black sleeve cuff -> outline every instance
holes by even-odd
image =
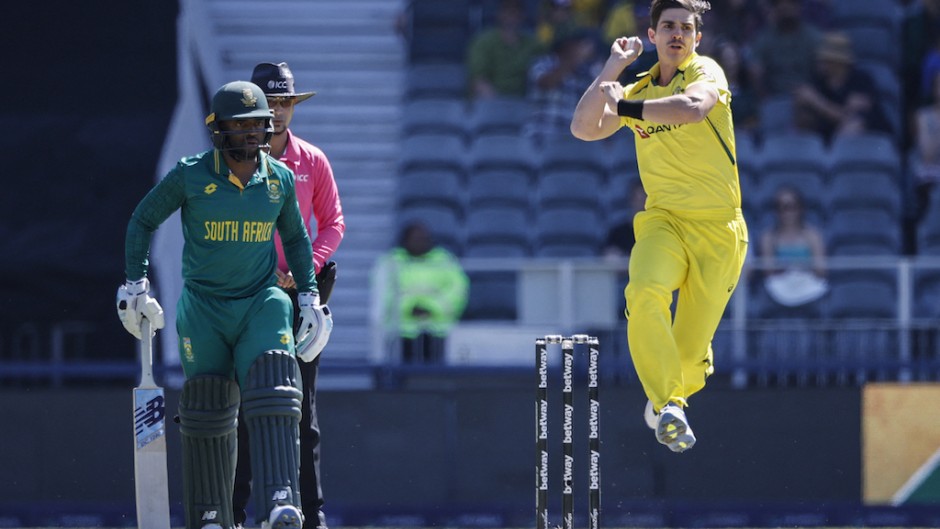
[[[644,100],[619,100],[617,106],[617,112],[619,116],[630,117],[636,119],[643,119],[642,117],[644,104]]]

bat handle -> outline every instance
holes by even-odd
[[[140,349],[141,371],[141,387],[153,387],[156,385],[153,375],[152,336],[151,331],[151,322],[145,316],[141,322],[141,342]]]

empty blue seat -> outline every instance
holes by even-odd
[[[466,223],[466,237],[468,244],[477,245],[484,243],[505,243],[517,245],[526,249],[530,246],[531,219],[526,209],[506,206],[483,206],[470,209],[467,214]]]
[[[399,206],[404,208],[414,206],[437,205],[450,207],[462,213],[464,195],[461,185],[462,174],[444,169],[416,169],[401,173],[398,188],[398,196]]]
[[[399,170],[403,172],[418,169],[446,169],[465,173],[466,167],[466,148],[463,142],[455,136],[444,134],[416,134],[403,139],[399,160]]]
[[[453,63],[412,64],[406,69],[404,95],[405,100],[414,100],[432,98],[461,100],[466,97],[468,82],[466,70],[462,62]]]
[[[545,137],[540,149],[540,171],[544,172],[558,170],[576,170],[582,172],[594,172],[602,181],[605,177],[610,164],[608,160],[611,154],[607,144],[597,141],[589,142],[578,139],[569,134],[558,134]]]
[[[896,283],[887,275],[878,273],[862,271],[856,271],[852,273],[833,273],[830,278],[830,292],[828,296],[826,315],[831,318],[842,319],[850,318],[869,319],[888,319],[895,318],[897,313],[897,292]]]
[[[859,135],[845,135],[839,136],[834,139],[829,152],[829,165],[832,173],[851,170],[880,170],[896,176],[896,180],[900,180],[900,169],[901,165],[900,154],[893,141],[892,137],[883,133],[868,133]]]
[[[509,168],[477,168],[467,181],[466,189],[468,205],[470,209],[486,206],[507,206],[526,209],[535,201],[535,193],[530,184],[530,175],[527,171]]]
[[[475,172],[481,169],[510,169],[523,171],[534,177],[537,166],[537,162],[533,146],[528,139],[515,135],[485,135],[475,137],[471,143],[467,160],[470,171]]]
[[[752,134],[745,132],[735,132],[735,141],[736,163],[740,173],[747,173],[751,175],[759,174],[760,168],[760,150]]]
[[[410,0],[408,4],[409,26],[406,31],[408,43],[409,59],[412,63],[445,62],[462,63],[465,58],[465,51],[470,38],[470,0],[449,0],[445,3],[438,0]]]
[[[794,128],[794,106],[791,96],[776,96],[774,97],[769,97],[766,101],[762,102],[759,108],[759,125],[761,134],[765,137],[792,133]]]
[[[768,171],[815,172],[823,176],[826,169],[826,150],[822,139],[818,134],[806,133],[795,133],[791,134],[775,135],[766,138],[761,149],[761,171]]]
[[[402,123],[402,132],[405,137],[417,134],[439,134],[452,135],[465,142],[468,138],[468,131],[465,124],[466,120],[465,106],[462,100],[456,99],[418,99],[409,101],[403,106]]]
[[[599,254],[599,247],[603,237],[606,233],[606,227],[595,209],[582,207],[565,206],[539,209],[536,213],[536,233],[535,256],[574,258],[593,257]]]
[[[900,188],[893,175],[877,169],[870,170],[846,170],[837,172],[831,176],[828,194],[828,208],[835,213],[840,210],[860,207],[867,208],[883,209],[899,219],[901,213],[901,193]]]
[[[639,174],[637,160],[635,140],[631,134],[621,133],[601,142],[606,148],[608,153],[609,165],[608,170],[609,178],[628,178]]]
[[[572,168],[555,170],[540,174],[538,181],[538,208],[572,205],[595,209],[599,212],[603,211],[602,196],[604,190],[602,176],[590,170],[581,170]]]
[[[835,256],[885,256],[898,255],[901,250],[901,230],[900,219],[881,209],[863,208],[845,209],[835,212],[831,215],[827,224],[827,243],[828,253]]]
[[[515,242],[506,240],[500,241],[490,241],[483,239],[478,239],[474,240],[468,240],[465,246],[464,257],[469,258],[510,258],[519,259],[531,256],[531,249],[528,243],[519,241]]]
[[[532,111],[530,102],[524,98],[502,97],[476,99],[471,106],[468,115],[468,121],[467,125],[472,135],[506,134],[511,135],[520,134],[524,126],[529,119]]]

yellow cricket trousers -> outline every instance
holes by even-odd
[[[704,387],[706,377],[713,372],[713,356],[711,342],[727,304],[739,279],[747,251],[748,237],[747,228],[740,209],[731,209],[685,212],[652,209],[636,214],[634,221],[636,243],[631,253],[629,265],[629,280],[625,290],[628,341],[634,366],[647,396],[657,411],[670,401],[686,406],[689,397]],[[679,293],[673,319],[670,308],[676,289]]]

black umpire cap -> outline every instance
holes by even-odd
[[[271,63],[260,63],[256,65],[252,73],[251,82],[259,86],[268,97],[290,97],[295,98],[296,103],[302,102],[316,94],[316,92],[302,92],[298,93],[294,91],[294,77],[287,63],[282,62],[277,64]]]

